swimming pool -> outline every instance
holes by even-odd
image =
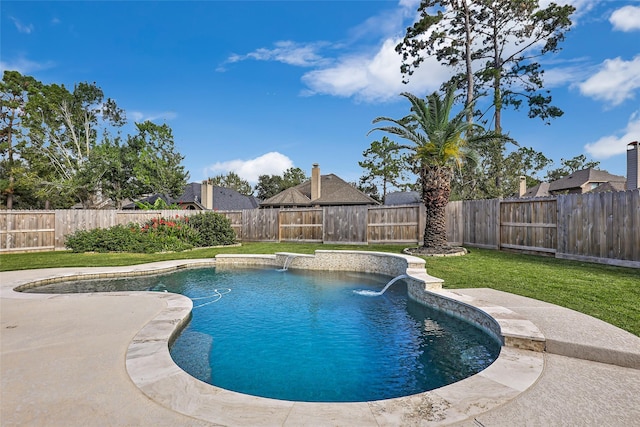
[[[183,294],[193,299],[194,307],[191,322],[172,345],[171,354],[176,363],[196,378],[225,389],[258,396],[287,400],[315,402],[349,402],[379,400],[414,394],[447,385],[477,373],[493,362],[500,351],[500,343],[468,323],[424,306],[407,298],[407,285],[402,281],[394,284],[380,297],[358,295],[355,290],[380,290],[390,280],[389,276],[348,272],[278,271],[274,269],[217,269],[185,270],[168,275],[101,281],[71,282],[33,289],[38,291],[57,292],[140,290],[152,289]]]

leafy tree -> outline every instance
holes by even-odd
[[[382,203],[383,201],[382,196],[381,196],[377,187],[373,182],[364,182],[361,176],[360,183],[351,183],[353,186],[368,196],[377,201]]]
[[[514,195],[519,191],[519,176],[525,176],[527,181],[527,187],[532,187],[539,183],[538,173],[553,162],[542,153],[531,148],[521,147],[506,156],[501,162],[502,167],[500,171],[493,170],[491,163],[486,161],[484,156],[480,156],[478,164],[473,167],[464,167],[455,171],[452,186],[452,200],[488,199]],[[502,175],[502,186],[499,190],[494,179],[490,179],[497,174]],[[481,144],[476,144],[475,150],[479,145],[494,148],[499,145],[489,141]]]
[[[248,181],[241,178],[235,172],[231,171],[226,175],[221,174],[214,177],[207,178],[210,183],[216,186],[233,189],[243,195],[250,196],[253,194],[253,190],[251,186]]]
[[[142,202],[136,201],[135,204],[139,209],[144,210],[183,210],[179,205],[175,203],[169,204],[162,197],[158,197],[153,204],[149,202]]]
[[[270,198],[281,192],[283,187],[283,180],[282,176],[276,175],[269,175],[265,174],[259,176],[258,181],[255,187],[256,197],[261,200],[265,200]]]
[[[401,71],[404,77],[403,83],[409,83],[409,78],[422,63],[426,57],[435,56],[439,62],[454,69],[456,73],[449,82],[443,84],[443,89],[452,84],[464,89],[466,94],[465,106],[470,106],[476,94],[474,83],[476,78],[473,67],[473,45],[478,36],[474,30],[477,24],[476,13],[472,7],[473,1],[465,0],[423,0],[418,7],[420,17],[412,26],[407,28],[405,37],[396,47],[396,51],[402,55]],[[470,124],[473,120],[473,109],[468,109],[467,114],[467,120]]]
[[[570,16],[576,10],[572,5],[559,6],[553,2],[545,8],[540,8],[538,0],[423,0],[418,8],[421,17],[408,29],[402,42],[397,45],[396,50],[403,58],[401,70],[406,77],[410,76],[427,56],[435,56],[442,64],[452,67],[457,72],[446,85],[454,84],[466,91],[466,106],[470,105],[473,99],[487,92],[492,93],[492,102],[494,131],[502,133],[502,110],[509,105],[518,111],[524,101],[528,104],[529,117],[538,117],[548,123],[549,119],[561,116],[563,111],[551,105],[551,97],[548,91],[543,91],[542,69],[537,59],[545,54],[558,52],[571,23]]]
[[[389,121],[394,125],[375,128],[371,131],[379,130],[399,136],[413,144],[399,147],[413,152],[412,161],[419,172],[423,201],[426,208],[426,222],[423,246],[431,250],[440,250],[447,246],[445,208],[449,200],[454,168],[459,167],[469,158],[473,159],[473,155],[468,149],[468,142],[505,138],[493,133],[485,133],[478,125],[470,124],[465,118],[468,112],[468,107],[463,109],[454,117],[450,118],[454,100],[455,87],[450,86],[442,100],[438,93],[433,93],[424,100],[409,93],[401,94],[411,102],[411,114],[399,120],[386,117],[377,117],[373,122]]]
[[[94,194],[94,189],[82,187],[78,175],[93,148],[97,145],[100,131],[104,133],[110,128],[119,127],[125,122],[124,112],[110,99],[105,99],[102,90],[93,83],[79,83],[71,92],[62,85],[39,85],[38,90],[30,92],[28,101],[25,106],[25,115],[22,123],[26,145],[22,152],[22,157],[27,162],[32,173],[38,178],[35,187],[36,196],[60,207],[66,207],[75,200],[87,205],[89,196]]]
[[[133,167],[133,183],[139,195],[144,194],[154,194],[158,193],[177,197],[183,192],[189,175],[181,164],[184,158],[175,148],[172,131],[168,124],[158,125],[148,121],[141,123],[135,123],[138,130],[136,135],[128,137],[128,144],[129,156],[125,152],[124,159],[132,159],[132,152],[137,158]]]
[[[517,150],[512,152],[506,157],[505,164],[506,173],[505,188],[508,194],[518,194],[520,177],[525,175],[527,188],[532,187],[538,184],[542,181],[538,176],[539,171],[540,172],[552,163],[552,160],[546,157],[543,153],[527,147],[521,147]]]
[[[0,86],[0,118],[1,122],[0,135],[0,153],[1,157],[0,164],[0,193],[1,199],[5,204],[7,209],[13,209],[15,195],[26,194],[29,189],[26,185],[30,180],[26,179],[28,172],[24,161],[20,155],[25,143],[22,139],[22,122],[29,93],[37,89],[41,84],[32,77],[22,75],[16,71],[5,71]]]
[[[598,168],[600,161],[588,161],[586,157],[582,154],[570,159],[561,158],[561,167],[556,169],[548,170],[545,179],[550,182],[555,181],[569,175],[574,172],[589,168]]]
[[[560,45],[571,25],[570,17],[576,8],[570,5],[560,6],[553,3],[541,9],[537,0],[423,0],[418,8],[420,17],[406,32],[404,39],[395,48],[402,56],[403,61],[401,69],[406,81],[428,56],[434,56],[440,63],[452,68],[456,74],[442,86],[455,85],[466,93],[465,106],[470,106],[474,100],[486,94],[491,94],[492,103],[487,111],[475,110],[475,116],[486,123],[486,113],[493,109],[492,121],[495,133],[503,133],[502,112],[504,108],[511,107],[518,110],[526,103],[529,117],[538,117],[548,124],[550,120],[564,114],[558,107],[551,105],[552,97],[543,87],[543,71],[537,58],[560,50]],[[481,158],[481,170],[491,174],[478,177],[477,182],[489,183],[491,197],[503,197],[511,190],[502,182],[509,176],[504,176],[506,147],[504,141],[495,140],[475,148]],[[472,110],[468,109],[467,121],[472,122]]]
[[[374,187],[377,195],[377,187],[376,182],[381,182],[382,188],[382,203],[388,192],[389,187],[401,188],[403,185],[402,181],[404,177],[403,171],[406,170],[406,164],[407,158],[400,153],[398,144],[384,136],[381,141],[373,141],[368,149],[363,152],[364,160],[359,162],[360,167],[368,171],[360,179],[360,186],[366,189],[373,190]]]
[[[301,184],[309,179],[301,168],[296,168],[292,167],[284,171],[283,176],[283,186],[282,190]]]
[[[106,135],[102,143],[96,146],[90,153],[87,161],[79,172],[78,177],[82,187],[96,189],[106,198],[112,199],[116,208],[120,209],[124,200],[137,198],[144,193],[138,193],[137,182],[133,177],[133,168],[138,159],[136,153],[121,141],[120,137],[112,138]]]
[[[258,182],[255,187],[257,198],[265,200],[287,189],[298,185],[308,180],[303,170],[299,168],[294,168],[292,167],[283,172],[283,176],[277,175],[263,175],[259,176]]]
[[[0,194],[9,207],[14,206],[18,194],[19,207],[31,208],[68,207],[79,201],[88,206],[107,196],[121,206],[122,200],[152,193],[176,195],[183,191],[187,175],[181,163],[183,157],[175,151],[171,129],[166,125],[156,125],[150,122],[136,124],[137,134],[126,137],[126,143],[122,143],[120,133],[113,138],[110,133],[125,124],[125,113],[94,83],[78,83],[71,92],[62,85],[44,85],[33,78],[14,71],[6,71],[1,84],[2,122],[0,149],[2,156],[0,160]]]

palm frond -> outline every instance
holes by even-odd
[[[443,97],[435,91],[423,99],[406,91],[400,94],[410,102],[410,113],[401,119],[395,119],[388,117],[377,117],[372,123],[388,122],[392,125],[377,127],[368,132],[381,131],[396,135],[414,144],[414,147],[404,146],[415,152],[414,158],[418,159],[423,164],[428,164],[440,166],[460,166],[469,155],[474,156],[468,146],[469,141],[485,141],[497,138],[496,134],[487,134],[481,126],[468,122],[466,118],[473,104],[464,108],[451,118],[455,97],[455,87],[449,87]]]

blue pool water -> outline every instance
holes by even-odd
[[[139,290],[146,289],[184,294],[195,301],[191,321],[172,345],[171,355],[179,366],[196,378],[221,388],[258,396],[287,400],[318,402],[349,402],[385,399],[419,393],[459,381],[484,369],[497,358],[501,347],[496,340],[468,323],[424,306],[407,298],[406,283],[397,281],[382,296],[366,296],[353,292],[359,290],[380,291],[391,278],[386,276],[350,273],[283,271],[256,269],[232,269],[224,271],[219,268],[186,270],[162,276],[69,283],[70,291]],[[62,292],[60,283],[31,290],[41,292]]]
[[[464,322],[407,299],[406,284],[397,282],[380,297],[357,295],[354,290],[379,290],[389,281],[388,277],[357,274],[261,270],[205,271],[184,272],[188,279],[181,292],[197,300],[193,304],[206,302],[212,288],[229,292],[210,304],[194,309],[192,321],[175,342],[170,352],[176,363],[198,379],[226,389],[258,396],[287,400],[318,402],[345,402],[378,400],[413,394],[447,385],[481,371],[494,361],[500,350],[499,344],[486,334]]]

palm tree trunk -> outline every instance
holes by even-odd
[[[452,172],[451,168],[444,166],[429,166],[423,165],[421,168],[422,199],[426,209],[426,221],[423,246],[427,248],[441,248],[447,246],[445,207],[448,203],[451,190],[451,186]]]

